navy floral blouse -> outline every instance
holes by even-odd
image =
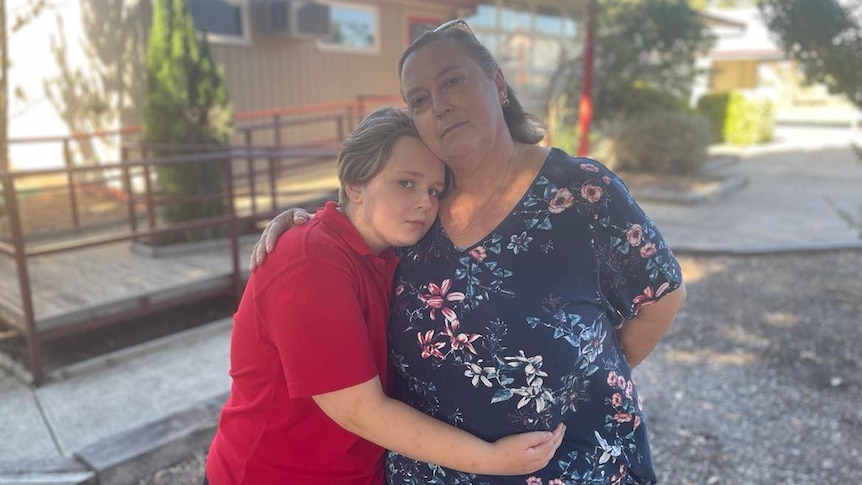
[[[562,420],[567,426],[565,440],[546,469],[527,476],[501,477],[472,475],[389,453],[386,474],[389,484],[655,484],[644,413],[616,332],[639,309],[677,288],[681,282],[680,267],[661,235],[632,198],[620,178],[595,160],[571,157],[553,148],[531,187],[508,217],[480,243],[467,248],[455,247],[438,221],[417,245],[402,249],[390,327],[390,356],[396,370],[396,397],[430,415],[491,441],[512,433],[552,429]]]

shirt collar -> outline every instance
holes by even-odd
[[[320,218],[321,222],[331,228],[353,251],[362,256],[368,256],[389,261],[397,258],[397,254],[394,248],[387,248],[378,255],[373,252],[352,223],[338,208],[338,204],[332,200],[325,203],[324,208],[315,215],[315,219]]]

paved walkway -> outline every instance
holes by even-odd
[[[0,369],[0,484],[130,484],[150,472],[180,459],[189,451],[202,449],[211,437],[218,413],[229,387],[228,368],[229,319],[68,368],[62,377],[34,390]],[[776,143],[739,153],[743,158],[722,168],[726,174],[745,178],[747,185],[718,197],[695,204],[672,204],[639,199],[677,253],[694,252],[738,253],[813,250],[852,247],[862,249],[862,236],[843,221],[829,201],[862,219],[862,167],[848,147],[848,130],[781,129]]]

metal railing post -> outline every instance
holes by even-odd
[[[5,205],[9,218],[10,231],[14,249],[16,270],[18,277],[24,323],[24,332],[27,339],[29,363],[34,385],[40,385],[44,377],[43,365],[41,351],[41,342],[35,319],[29,273],[26,260],[27,256],[18,203],[12,175],[8,172],[0,171],[5,199]]]
[[[75,190],[73,167],[73,163],[70,146],[69,145],[70,138],[65,138],[63,141],[63,145],[64,163],[66,168],[67,182],[69,193],[70,204],[73,227],[76,229],[80,229],[79,215]]]
[[[137,232],[137,221],[135,207],[135,201],[130,172],[128,165],[129,157],[129,147],[123,146],[121,150],[121,160],[122,170],[121,168],[123,188],[126,194],[128,202],[128,212],[131,232]]]
[[[239,261],[239,232],[237,226],[237,216],[235,208],[233,177],[232,158],[228,157],[223,163],[225,177],[227,196],[227,206],[229,217],[229,236],[231,243],[232,273],[232,286],[234,297],[238,303],[240,301],[242,288]]]
[[[256,197],[257,199],[256,188],[256,182],[254,168],[254,159],[251,155],[252,147],[251,129],[245,129],[245,143],[247,156],[246,157],[246,162],[248,174],[249,192],[251,207],[251,213],[252,215],[256,214],[257,210]]]

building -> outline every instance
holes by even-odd
[[[399,83],[395,67],[402,51],[421,32],[454,17],[466,18],[500,61],[508,77],[531,111],[543,116],[549,79],[562,55],[573,55],[580,47],[579,21],[584,0],[188,0],[197,27],[209,40],[213,55],[223,68],[234,110],[249,119],[258,113],[291,106],[320,105],[357,99],[363,96],[397,96]],[[64,138],[74,133],[114,130],[139,124],[145,89],[146,40],[152,7],[148,0],[82,0],[52,4],[10,37],[10,139],[10,158],[14,168],[58,166]],[[118,157],[118,136],[75,140],[73,148],[75,163],[90,163]],[[7,3],[11,17],[26,8],[28,0],[13,0]],[[305,135],[298,131],[293,141],[299,143]]]

